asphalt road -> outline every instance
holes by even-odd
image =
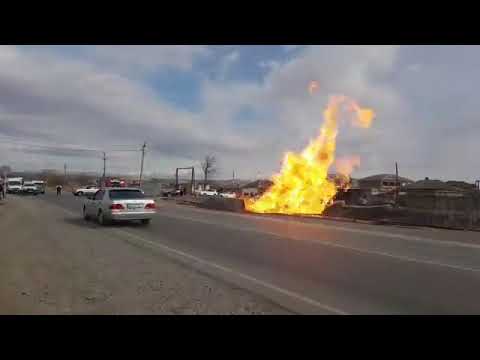
[[[94,228],[98,233],[111,232],[128,236],[135,245],[161,252],[196,269],[267,298],[282,307],[297,313],[332,314],[480,314],[480,233],[431,229],[418,229],[279,217],[233,214],[186,207],[159,200],[159,212],[149,227],[126,224],[102,228],[92,223],[85,223],[85,228]],[[60,199],[49,193],[38,199],[60,207],[72,218],[80,218],[82,200],[66,193]]]

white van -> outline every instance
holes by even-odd
[[[14,178],[7,178],[7,193],[18,193],[22,192],[23,188],[23,178],[21,177],[18,177]]]

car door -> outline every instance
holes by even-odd
[[[90,194],[86,194],[85,203],[85,207],[87,214],[91,216],[93,213],[94,199],[94,195]],[[81,191],[80,189],[79,191]]]
[[[90,204],[89,215],[93,216],[97,216],[99,207],[100,207],[103,199],[104,193],[105,193],[104,190],[99,190],[93,196],[92,200],[89,200]]]

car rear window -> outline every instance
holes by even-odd
[[[145,198],[145,196],[141,191],[137,190],[111,190],[109,193],[110,199],[115,200],[120,200],[137,199],[141,199]]]

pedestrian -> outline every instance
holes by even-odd
[[[57,185],[56,189],[57,193],[57,197],[60,196],[61,196],[62,188],[62,186],[61,185]]]

